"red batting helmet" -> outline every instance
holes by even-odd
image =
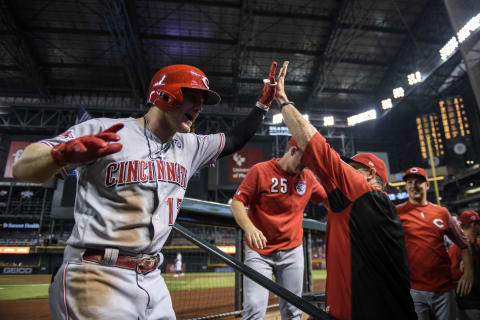
[[[183,100],[182,88],[187,88],[196,90],[200,90],[205,93],[205,99],[203,104],[210,105],[214,105],[220,102],[221,99],[219,94],[209,89],[209,83],[207,78],[203,71],[195,67],[187,65],[171,65],[166,67],[165,67],[156,72],[151,81],[147,98],[147,102],[152,104],[163,110],[173,110],[180,106]]]

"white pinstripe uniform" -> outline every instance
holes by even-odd
[[[64,261],[51,286],[49,300],[52,311],[52,319],[175,319],[169,294],[159,270],[144,274],[114,266],[117,253],[139,256],[159,254],[175,222],[189,180],[198,168],[213,164],[223,149],[225,138],[223,133],[203,135],[176,133],[170,141],[163,143],[152,133],[133,118],[119,119],[100,118],[87,121],[73,127],[58,137],[41,141],[50,146],[86,135],[99,133],[114,124],[121,122],[126,126],[118,132],[123,147],[121,151],[78,167],[78,180],[75,207],[75,226],[65,248]],[[86,248],[94,248],[105,250],[104,265],[81,260]]]

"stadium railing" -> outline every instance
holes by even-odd
[[[325,223],[307,219],[303,220],[304,234],[305,267],[304,278],[304,292],[301,298],[295,296],[272,281],[258,274],[243,264],[243,254],[244,246],[243,233],[234,220],[228,205],[193,199],[185,198],[182,203],[182,207],[173,230],[163,250],[165,259],[162,269],[168,287],[171,293],[174,306],[178,318],[187,319],[210,319],[237,315],[241,313],[243,298],[243,284],[242,277],[247,276],[276,294],[270,294],[269,307],[276,307],[280,296],[301,309],[306,313],[319,319],[331,319],[320,309],[324,300],[324,279],[325,271],[320,269],[323,265],[323,242],[325,230]],[[178,253],[182,254],[181,270],[177,270],[176,262]]]

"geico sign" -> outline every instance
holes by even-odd
[[[24,268],[8,267],[4,267],[3,270],[3,274],[31,274],[32,272],[32,268]]]

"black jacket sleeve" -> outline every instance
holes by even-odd
[[[255,106],[246,118],[238,123],[225,134],[225,145],[219,157],[223,157],[231,154],[239,150],[250,140],[257,130],[261,123],[267,111],[261,109]]]

